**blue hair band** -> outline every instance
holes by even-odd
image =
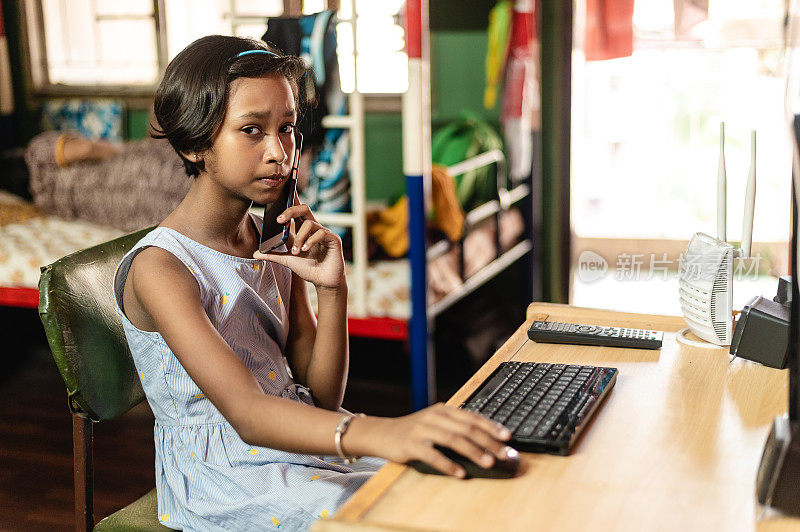
[[[256,49],[252,50],[248,50],[241,52],[236,55],[236,58],[242,57],[242,56],[250,54],[266,54],[271,55],[275,57],[280,57],[279,55],[273,52],[268,50],[259,49]]]

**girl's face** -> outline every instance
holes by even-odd
[[[294,95],[289,81],[281,75],[276,74],[258,78],[237,78],[230,85],[226,111],[222,122],[212,140],[212,147],[203,154],[207,176],[236,197],[263,204],[273,202],[278,198],[292,167],[294,152],[297,114]]]

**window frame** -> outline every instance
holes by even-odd
[[[24,65],[26,84],[33,99],[38,100],[54,97],[112,97],[121,99],[133,107],[148,107],[159,84],[145,85],[70,85],[51,83],[49,79],[44,34],[44,20],[42,0],[24,0],[21,12],[23,32],[22,47],[26,60]],[[159,72],[163,72],[168,62],[165,15],[166,11],[164,0],[152,0],[156,42],[157,66]],[[369,112],[399,113],[401,106],[401,97],[403,93],[361,93],[365,98],[365,110]],[[302,16],[302,0],[283,0],[284,16]],[[338,9],[339,0],[327,0],[328,9]],[[254,17],[233,15],[232,23]]]

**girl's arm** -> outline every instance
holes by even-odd
[[[336,288],[317,287],[317,292],[319,315],[319,322],[312,311],[305,280],[292,272],[291,299],[289,313],[289,336],[287,342],[287,356],[296,382],[309,387],[316,405],[329,410],[338,410],[342,403],[347,380],[349,359],[347,324],[347,287],[346,282]]]
[[[331,410],[336,410],[341,406],[346,385],[349,360],[347,322],[347,289],[341,240],[337,235],[321,225],[316,221],[308,206],[296,200],[296,204],[277,217],[280,223],[293,219],[302,222],[293,238],[288,242],[289,252],[254,253],[254,257],[269,260],[288,267],[292,272],[291,300],[289,310],[289,332],[286,353],[296,382],[309,387],[316,405]],[[318,303],[318,319],[314,317],[308,296],[305,281],[312,282],[316,287]]]
[[[164,339],[190,377],[245,441],[250,444],[301,453],[335,455],[334,433],[341,414],[265,394],[252,374],[214,328],[202,306],[197,282],[182,263],[167,251],[153,247],[143,250],[133,261],[125,288],[127,301],[132,301]],[[401,418],[364,417],[355,419],[342,441],[345,454],[378,456],[399,462],[419,459],[446,473],[464,477],[464,471],[432,446],[436,443],[447,446],[485,467],[491,466],[492,456],[503,457],[507,451],[502,441],[510,438],[510,433],[482,416],[440,404]],[[132,290],[131,298],[127,297],[128,290]]]

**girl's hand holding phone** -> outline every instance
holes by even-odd
[[[256,251],[252,257],[262,260],[268,260],[287,267],[304,280],[313,284],[318,288],[338,289],[346,285],[345,271],[341,240],[339,236],[317,222],[308,205],[299,202],[299,198],[295,194],[295,204],[279,215],[277,219],[279,223],[288,223],[294,219],[296,231],[291,232],[287,244],[288,252],[271,251],[266,254]],[[296,227],[299,220],[299,228]]]

